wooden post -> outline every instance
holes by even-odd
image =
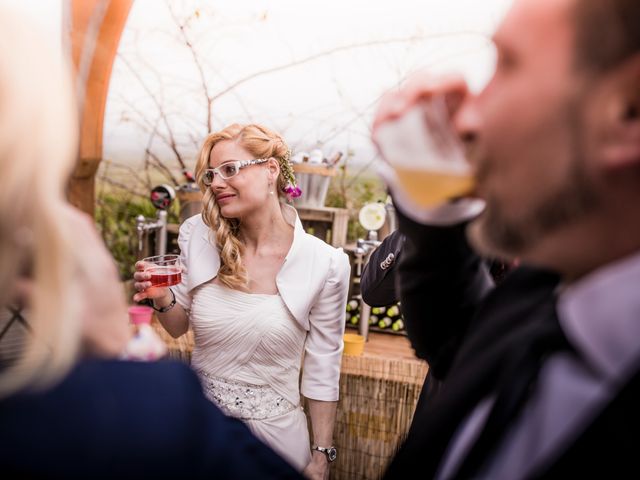
[[[76,71],[77,89],[79,93],[81,122],[79,153],[79,159],[69,185],[68,192],[70,203],[93,216],[95,199],[95,174],[103,155],[103,123],[110,76],[117,49],[133,0],[66,0],[65,5],[65,26],[64,33]]]

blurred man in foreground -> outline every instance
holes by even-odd
[[[434,225],[419,207],[409,200],[395,176],[386,174],[400,218],[400,228],[406,237],[399,273],[405,323],[416,352],[430,363],[431,373],[446,385],[415,421],[411,433],[386,473],[387,478],[447,478],[519,478],[639,475],[640,467],[635,457],[635,434],[640,427],[640,342],[640,295],[636,294],[640,279],[640,4],[635,0],[517,0],[494,37],[499,57],[494,77],[479,95],[470,95],[460,79],[416,78],[401,91],[388,96],[380,108],[373,131],[401,116],[415,104],[437,96],[445,96],[456,131],[466,143],[485,211],[470,222],[460,201],[459,222]],[[496,288],[471,288],[483,281],[477,252],[490,257],[519,258],[523,264]]]

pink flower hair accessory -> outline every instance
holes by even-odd
[[[288,184],[283,190],[289,200],[299,197],[302,195],[302,190],[296,185]]]

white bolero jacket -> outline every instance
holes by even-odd
[[[293,243],[276,278],[276,282],[280,296],[293,316],[307,332],[302,372],[301,393],[307,398],[326,401],[337,401],[339,394],[339,381],[345,325],[345,313],[350,277],[350,265],[348,257],[344,252],[305,232],[294,208],[282,203],[282,209],[285,220],[294,227]],[[182,283],[172,288],[179,304],[189,313],[191,303],[191,294],[195,288],[216,277],[220,266],[219,254],[214,242],[210,238],[210,229],[199,214],[189,218],[181,225],[178,242],[181,250],[181,261],[183,266]]]

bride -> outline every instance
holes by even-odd
[[[336,410],[350,267],[347,254],[304,232],[295,209],[280,200],[299,194],[289,157],[289,149],[279,135],[259,125],[234,125],[205,138],[196,169],[196,177],[203,194],[203,213],[187,219],[180,228],[179,243],[184,271],[180,285],[169,288],[152,288],[142,262],[136,264],[136,302],[151,297],[161,323],[172,336],[178,337],[192,327],[195,340],[191,365],[199,374],[207,396],[230,415],[243,419],[257,436],[310,478],[327,478],[330,464],[337,455],[332,441]],[[301,407],[301,394],[307,397],[313,437],[310,443],[306,416]]]

